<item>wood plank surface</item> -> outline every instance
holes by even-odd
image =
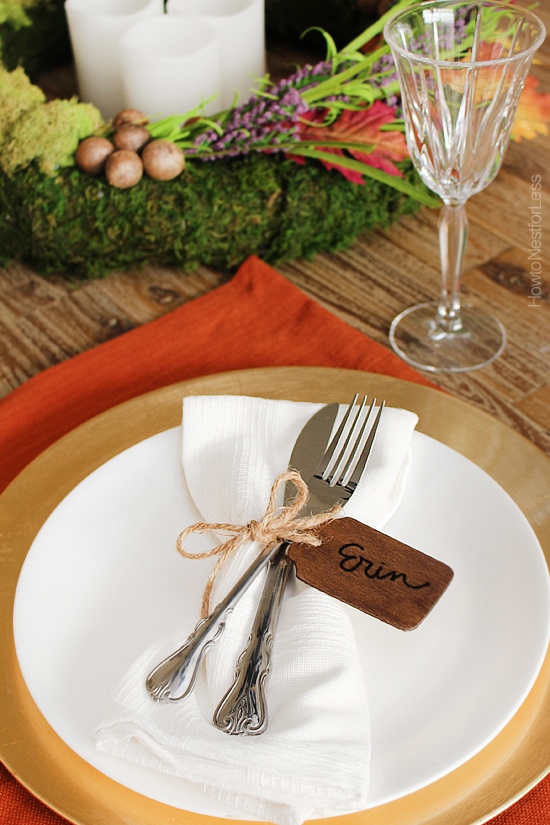
[[[429,375],[436,384],[508,424],[550,455],[550,282],[548,271],[550,236],[544,224],[550,202],[550,136],[542,135],[533,140],[511,143],[503,168],[493,184],[469,202],[470,235],[463,278],[464,298],[492,309],[506,325],[507,347],[501,357],[487,367],[469,373]],[[74,284],[60,275],[46,280],[21,263],[14,262],[0,272],[0,397],[6,395],[38,372],[160,316],[222,284],[227,276],[203,266],[193,273],[171,268],[150,267],[134,272],[114,272],[99,281]],[[347,251],[319,255],[312,261],[297,260],[279,267],[280,273],[341,318],[388,347],[388,332],[392,317],[411,304],[437,298],[439,287],[438,210],[423,209],[418,215],[406,217],[387,230],[365,234]],[[531,176],[542,175],[543,243],[541,253],[543,268],[541,283],[534,280],[529,259],[531,239],[528,223],[533,202]],[[532,73],[540,79],[540,91],[550,93],[550,46],[548,40],[540,51]],[[54,88],[72,84],[64,73],[44,79]],[[550,4],[546,0],[536,9],[550,30]],[[270,55],[274,65],[280,66],[281,54]]]

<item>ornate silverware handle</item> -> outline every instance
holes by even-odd
[[[271,668],[272,645],[282,597],[292,562],[286,554],[288,543],[283,543],[271,562],[247,643],[237,662],[234,681],[216,709],[213,720],[215,726],[231,735],[259,735],[267,728],[267,704],[265,692],[266,684]]]
[[[208,617],[200,621],[186,641],[184,645],[160,663],[149,675],[146,680],[146,687],[153,700],[160,702],[176,701],[185,697],[193,689],[201,662],[206,652],[219,638],[223,632],[227,616],[231,613],[233,608],[229,605],[223,613],[213,619]]]
[[[279,545],[266,548],[253,562],[225,597],[208,616],[200,621],[182,646],[162,661],[151,671],[146,680],[146,689],[154,700],[160,702],[176,701],[185,698],[193,688],[200,664],[206,652],[222,635],[227,617],[232,611],[234,605],[264,567],[278,551]]]

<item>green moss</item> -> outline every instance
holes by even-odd
[[[80,103],[77,98],[47,102],[42,90],[31,82],[21,67],[9,72],[0,66],[0,167],[6,174],[11,175],[30,165],[31,161],[38,160],[40,169],[46,174],[54,175],[59,167],[74,165],[74,154],[80,140],[93,133],[101,133],[107,128],[99,112],[93,105]]]
[[[37,87],[32,85],[24,71],[20,67],[11,73],[0,67],[0,146],[9,135],[13,127],[24,114],[45,101],[45,97],[42,91]]]
[[[33,160],[37,160],[40,170],[47,175],[54,175],[60,167],[74,166],[74,154],[81,139],[102,129],[103,121],[99,112],[93,105],[79,103],[77,97],[70,100],[56,100],[36,106],[23,112],[4,139],[0,159],[0,166],[5,173],[10,175],[30,165]]]
[[[30,74],[49,65],[60,64],[71,60],[71,51],[68,27],[64,10],[64,0],[0,0],[0,61],[9,70],[21,66]]]
[[[24,9],[37,5],[37,0],[0,0],[0,24],[9,23],[16,29],[30,25],[30,20]]]
[[[90,178],[73,169],[63,169],[53,179],[30,167],[14,179],[0,174],[0,209],[5,217],[0,223],[0,254],[5,261],[15,254],[43,275],[61,272],[77,278],[99,277],[114,269],[132,270],[148,263],[180,266],[188,270],[202,264],[231,271],[251,254],[258,254],[271,264],[349,246],[362,231],[392,222],[403,212],[418,209],[418,203],[370,180],[363,187],[349,182],[338,173],[313,164],[301,166],[280,156],[256,154],[239,159],[210,163],[190,162],[184,174],[174,181],[161,183],[145,178],[134,188],[122,191],[112,188],[102,179]],[[416,180],[410,164],[406,164],[408,178]]]

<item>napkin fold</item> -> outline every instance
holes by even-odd
[[[222,640],[210,650],[191,695],[179,702],[165,705],[153,702],[145,690],[145,677],[161,658],[181,644],[192,628],[187,627],[145,652],[132,666],[115,689],[94,734],[98,749],[186,779],[220,802],[248,816],[285,825],[299,825],[303,820],[338,815],[362,809],[367,805],[370,758],[370,718],[362,668],[347,608],[338,601],[297,581],[291,581],[283,601],[273,649],[272,669],[267,688],[269,726],[262,736],[233,737],[211,726],[214,710],[232,681],[237,657],[245,645],[263,580],[261,576],[241,599],[228,621]],[[190,494],[204,521],[243,524],[264,514],[274,479],[286,469],[294,443],[305,422],[323,405],[234,396],[188,397],[183,401],[182,462]],[[386,407],[363,479],[342,513],[380,529],[399,504],[409,459],[410,441],[418,417],[407,411]],[[251,542],[231,555],[215,580],[210,604],[218,603],[261,549]]]

